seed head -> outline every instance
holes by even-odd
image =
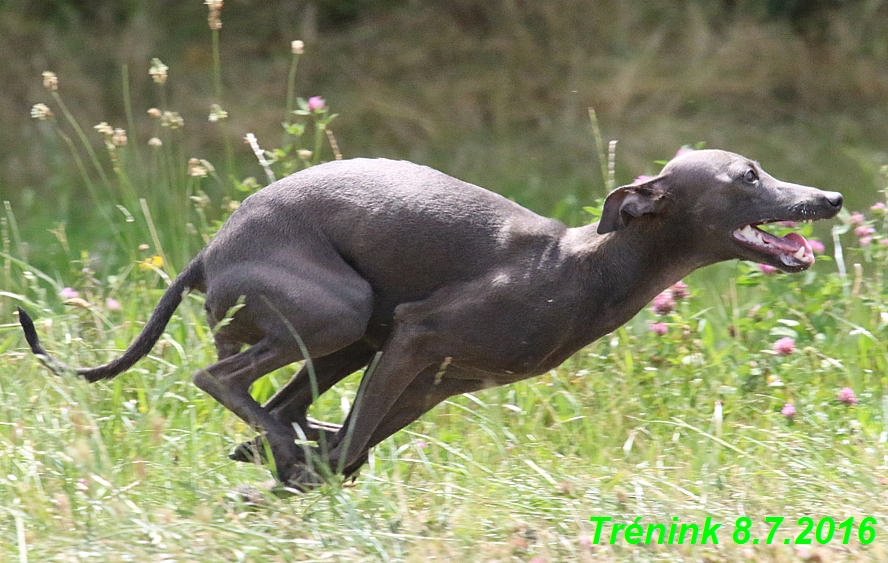
[[[152,58],[152,65],[149,70],[149,73],[155,83],[163,84],[167,81],[168,73],[167,75],[168,67],[158,58]]]
[[[47,105],[42,103],[39,103],[32,106],[30,113],[31,118],[42,120],[46,120],[52,117],[53,113]]]
[[[209,10],[208,20],[208,24],[211,30],[216,31],[221,29],[222,25],[220,13],[224,5],[224,0],[207,0],[203,3],[208,6]]]
[[[53,91],[58,91],[58,80],[57,75],[53,72],[49,71],[45,71],[42,73],[43,81],[43,86],[46,90]]]
[[[147,110],[149,117],[157,119],[161,118],[162,114],[161,110],[157,108],[151,108]]]
[[[101,134],[106,136],[110,136],[114,134],[114,129],[110,125],[105,122],[102,122],[94,126],[94,129]]]
[[[201,163],[200,159],[195,158],[191,158],[188,162],[188,174],[193,177],[206,177],[208,172],[206,168]]]
[[[312,156],[313,152],[311,150],[305,149],[299,149],[301,150],[297,151],[297,155],[300,159],[308,161]]]
[[[302,55],[304,51],[304,42],[300,40],[295,40],[291,42],[291,50],[294,55]]]
[[[228,118],[228,112],[223,109],[220,105],[216,104],[212,104],[210,113],[208,117],[208,120],[213,123],[219,122],[224,120]]]
[[[157,137],[153,137],[148,141],[148,145],[152,147],[160,147],[164,144],[163,143],[161,139]]]
[[[173,129],[180,129],[184,127],[184,120],[178,112],[164,111],[161,120],[161,125],[168,128]]]
[[[111,136],[111,142],[115,147],[119,147],[126,146],[128,141],[125,129],[118,128],[113,130],[113,134]]]

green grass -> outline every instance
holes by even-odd
[[[260,493],[255,504],[244,503],[238,490],[270,479],[267,469],[230,462],[225,455],[234,444],[253,435],[245,425],[190,383],[190,373],[214,359],[198,296],[187,298],[152,355],[113,381],[92,386],[75,378],[52,377],[27,353],[17,328],[9,326],[0,339],[0,481],[2,561],[15,561],[26,549],[28,561],[252,561],[369,560],[526,561],[538,556],[547,561],[736,561],[752,548],[752,561],[796,561],[790,546],[737,546],[731,539],[735,519],[748,514],[763,539],[765,516],[786,516],[785,537],[796,537],[799,517],[877,517],[877,540],[869,546],[835,540],[818,549],[828,561],[885,559],[886,417],[886,323],[880,315],[888,302],[867,275],[854,296],[852,280],[825,273],[766,277],[743,265],[722,266],[719,291],[698,287],[696,275],[688,280],[694,294],[665,319],[670,331],[662,338],[649,331],[650,310],[541,378],[453,399],[376,448],[353,489],[334,484],[286,501]],[[93,308],[46,315],[36,323],[49,349],[73,364],[90,365],[112,357],[135,336],[160,290],[151,288],[154,271],[139,271],[118,296],[124,308],[108,312],[96,298]],[[591,515],[669,524],[673,516],[701,525],[707,516],[724,523],[719,546],[588,546]],[[354,379],[324,396],[314,410],[321,419],[340,420],[342,403],[354,399]],[[794,331],[798,349],[787,357],[773,354],[772,342]],[[854,388],[860,403],[851,407],[836,400],[839,388]],[[797,406],[792,422],[779,413],[786,401]],[[293,369],[271,375],[278,386]]]
[[[227,452],[253,432],[191,384],[191,373],[216,359],[199,295],[188,296],[150,356],[116,379],[91,386],[73,377],[52,377],[31,355],[11,314],[14,304],[30,307],[47,349],[71,365],[95,365],[115,356],[135,338],[173,273],[214,231],[239,200],[260,186],[239,178],[227,154],[191,163],[172,115],[150,123],[162,146],[133,142],[95,153],[58,95],[52,94],[60,151],[67,151],[99,212],[91,228],[112,233],[99,260],[67,244],[64,228],[56,229],[61,266],[46,274],[25,257],[29,233],[20,233],[14,210],[7,206],[0,218],[0,311],[6,321],[0,333],[0,561],[605,561],[884,561],[888,555],[888,490],[888,378],[888,246],[884,213],[867,212],[876,240],[865,246],[837,220],[836,238],[845,245],[846,274],[824,256],[814,271],[794,276],[764,275],[753,265],[729,263],[696,273],[687,280],[693,294],[664,318],[648,311],[540,378],[452,399],[376,448],[353,488],[335,484],[284,500],[262,492],[269,470],[228,461]],[[723,524],[717,545],[589,545],[593,516],[612,516],[617,522],[671,523],[673,517],[702,526],[707,516]],[[280,148],[263,153],[276,177],[332,157],[325,130],[334,114],[293,105]],[[875,542],[863,546],[855,533],[847,546],[837,537],[826,545],[786,546],[781,540],[798,536],[803,518],[877,518]],[[313,408],[313,416],[338,422],[355,395],[357,374],[327,394]],[[787,517],[775,546],[735,544],[734,524],[741,515],[752,518],[754,537],[765,538],[767,516]],[[291,366],[256,384],[254,394],[265,398],[295,372]],[[775,340],[793,337],[797,350],[785,356],[773,352]],[[860,403],[847,405],[837,399],[841,388],[853,388]],[[669,332],[659,337],[648,328],[653,321],[666,322]],[[787,402],[797,409],[792,420],[780,414]],[[612,158],[599,143],[601,163]],[[64,301],[66,286],[80,293]]]

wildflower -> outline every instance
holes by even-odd
[[[838,396],[839,401],[848,405],[858,405],[858,400],[853,390],[848,387],[844,387],[839,391]]]
[[[180,129],[184,127],[184,120],[178,112],[165,111],[162,116],[161,125],[173,129]]]
[[[155,83],[163,84],[167,81],[168,75],[167,71],[169,67],[162,62],[159,58],[152,58],[152,65],[149,70],[149,73]]]
[[[863,246],[867,246],[872,243],[873,237],[871,236],[864,236],[859,239],[859,243]]]
[[[53,113],[47,105],[42,103],[39,103],[32,106],[30,113],[31,118],[42,120],[46,120],[53,116]]]
[[[148,141],[148,145],[152,147],[159,147],[163,145],[163,144],[162,140],[157,137],[153,137]]]
[[[652,323],[650,326],[650,331],[659,336],[665,335],[668,331],[668,326],[664,323]]]
[[[770,265],[764,264],[758,264],[758,266],[761,271],[764,275],[769,275],[773,274],[777,272],[777,268]]]
[[[854,232],[855,236],[857,236],[861,238],[873,235],[876,231],[872,226],[866,225],[862,225],[855,228]]]
[[[126,131],[123,129],[117,128],[119,129],[114,129],[111,138],[111,143],[116,147],[121,147],[127,145],[128,140],[127,138]]]
[[[320,111],[325,108],[325,104],[324,99],[320,96],[314,96],[309,98],[308,103],[308,110],[312,112]]]
[[[211,202],[209,198],[203,190],[198,190],[197,195],[189,197],[197,209],[203,209],[208,208]]]
[[[224,0],[207,0],[203,3],[208,6],[209,10],[208,20],[208,24],[211,30],[216,31],[220,30],[222,26],[220,15],[221,10],[224,6]]]
[[[796,348],[794,339],[789,337],[783,337],[776,341],[773,345],[773,350],[780,355],[789,355],[793,353]]]
[[[788,419],[791,421],[796,414],[796,408],[790,403],[786,403],[782,409],[780,413]]]
[[[814,253],[823,253],[825,250],[824,244],[819,241],[812,239],[808,241],[809,245]]]
[[[304,50],[304,42],[300,40],[295,40],[291,42],[291,50],[294,55],[299,55],[303,54]]]
[[[632,183],[633,184],[642,184],[654,178],[654,176],[646,175],[638,175]]]
[[[861,225],[865,221],[865,217],[862,213],[858,212],[854,212],[850,214],[848,219],[849,223],[853,225]]]
[[[200,160],[196,158],[191,158],[188,162],[188,174],[193,177],[206,177],[208,173],[207,169],[202,164]]]
[[[105,302],[106,308],[113,311],[119,310],[122,308],[120,302],[113,298],[108,297]]]
[[[64,299],[71,299],[79,297],[79,292],[70,287],[65,287],[60,291],[59,296]]]
[[[221,108],[221,106],[217,104],[212,104],[210,113],[208,117],[208,121],[214,123],[225,120],[228,116],[228,112]]]
[[[415,445],[416,445],[417,448],[422,449],[428,447],[428,443],[422,440],[418,440]]]
[[[696,151],[694,149],[686,146],[682,146],[676,153],[674,158]]]
[[[298,157],[303,160],[309,160],[312,156],[313,152],[310,150],[304,149],[300,149],[297,153]]]
[[[690,296],[688,289],[688,285],[682,281],[678,281],[670,287],[670,292],[673,298],[677,301],[685,299]]]
[[[675,306],[675,300],[669,292],[662,292],[656,296],[652,302],[651,310],[659,315],[666,315],[673,311]]]
[[[153,256],[148,258],[139,263],[139,268],[145,270],[150,270],[155,268],[159,268],[163,266],[163,261],[162,257],[158,255]]]
[[[156,108],[151,108],[147,110],[148,115],[152,118],[159,119],[162,115],[162,113],[160,109]]]
[[[43,86],[46,90],[53,91],[58,91],[58,80],[57,75],[53,72],[49,71],[45,71],[42,73],[43,81]]]
[[[886,208],[886,204],[883,202],[878,202],[873,205],[869,208],[873,211],[878,212],[884,212]]]
[[[94,126],[94,129],[101,134],[108,136],[112,135],[114,133],[114,129],[109,125],[105,122],[102,122]]]

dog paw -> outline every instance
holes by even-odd
[[[267,444],[262,436],[257,436],[253,439],[242,443],[236,446],[233,451],[229,454],[229,458],[235,461],[258,464],[266,464],[268,460],[267,457]]]
[[[273,487],[271,492],[280,498],[284,498],[309,491],[318,488],[328,482],[318,473],[312,469],[304,466],[297,466],[286,476],[286,480],[283,480]]]

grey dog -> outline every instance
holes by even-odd
[[[815,261],[809,243],[795,232],[780,238],[756,228],[761,223],[832,218],[842,208],[842,194],[777,181],[748,158],[719,150],[692,151],[671,161],[657,177],[618,189],[607,195],[600,222],[574,229],[540,216],[499,195],[423,166],[401,161],[357,159],[319,165],[285,178],[248,197],[210,242],[171,284],[138,338],[120,357],[100,367],[75,370],[89,381],[108,379],[126,370],[152,349],[188,289],[205,292],[208,322],[215,326],[242,297],[244,306],[214,335],[220,361],[195,372],[194,383],[264,435],[237,448],[234,459],[252,459],[251,451],[269,446],[281,482],[306,488],[319,482],[297,440],[296,424],[313,441],[322,437],[330,449],[316,452],[334,470],[350,476],[363,464],[368,450],[450,396],[525,379],[549,371],[584,346],[624,324],[658,293],[698,268],[729,259],[753,260],[790,272],[805,270]],[[305,415],[312,401],[347,375],[368,365],[350,413],[342,426],[313,421]],[[266,373],[308,357],[312,362],[314,382],[306,366],[263,407],[250,396],[249,386]],[[39,343],[31,318],[20,309],[20,320],[31,348],[55,373],[71,369],[52,359]]]

